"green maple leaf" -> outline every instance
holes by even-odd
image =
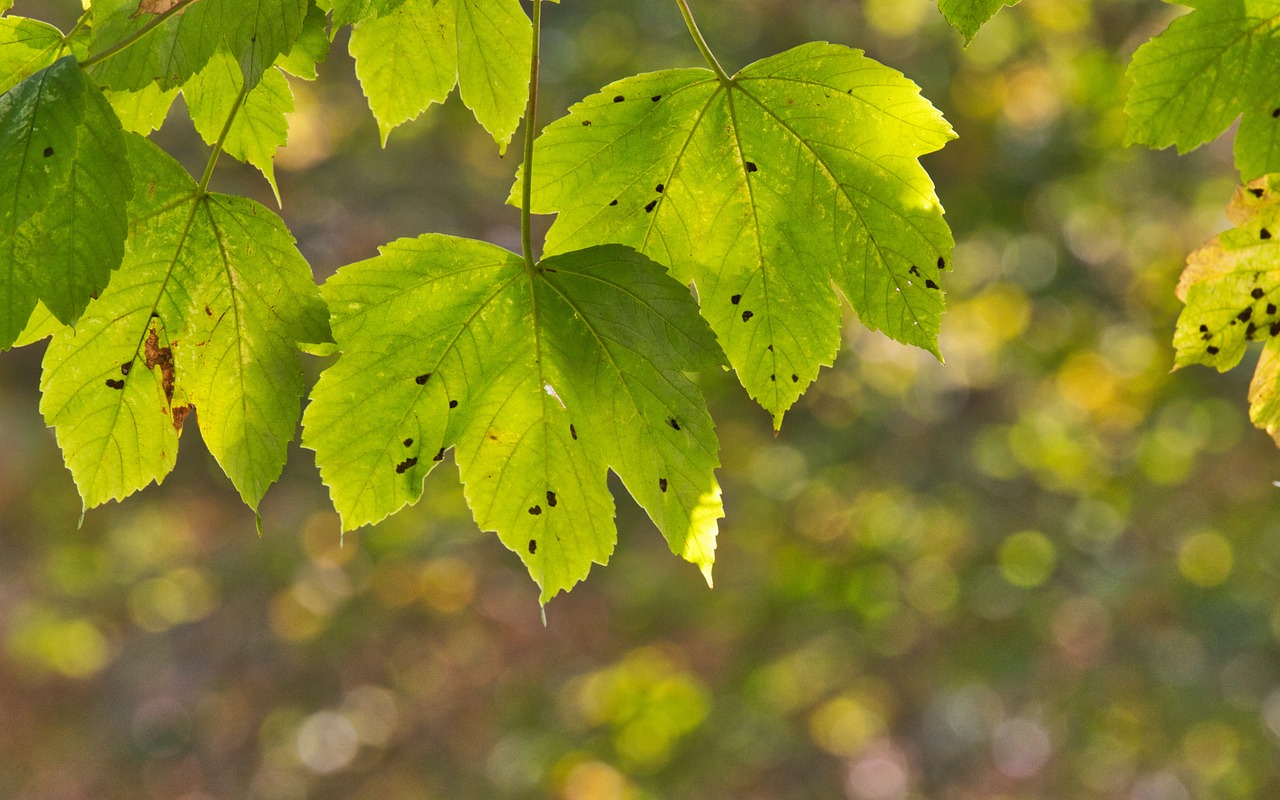
[[[247,199],[199,192],[194,181],[177,163],[141,136],[127,136],[129,161],[135,172],[137,190],[129,206],[130,229],[124,263],[106,291],[87,310],[76,327],[55,333],[44,360],[41,410],[55,434],[87,508],[122,498],[165,476],[174,466],[182,425],[189,412],[198,411],[202,438],[247,503],[254,508],[281,470],[299,417],[303,384],[296,343],[328,341],[327,313],[308,269],[285,225],[267,209]]]
[[[248,92],[228,131],[222,145],[223,151],[237,159],[251,164],[259,169],[270,183],[278,203],[280,198],[274,174],[274,156],[277,150],[286,143],[288,132],[287,115],[294,110],[293,94],[287,79],[280,70],[272,68],[264,73],[260,82]],[[239,98],[244,81],[236,62],[226,52],[220,52],[182,89],[195,128],[207,144],[213,145],[218,141],[226,122]]]
[[[1236,118],[1244,116],[1235,141],[1236,164],[1246,181],[1265,173],[1280,171],[1280,90],[1274,77],[1280,73],[1280,0],[1235,0],[1231,2],[1185,2],[1196,10],[1174,20],[1167,29],[1137,50],[1127,72],[1133,83],[1125,106],[1130,121],[1125,143],[1139,143],[1160,149],[1175,144],[1180,152],[1191,150],[1221,134]]]
[[[334,34],[341,27],[386,15],[403,4],[407,0],[320,0],[320,5],[324,10],[333,12],[332,22]]]
[[[533,211],[559,214],[547,237],[547,252],[561,252],[610,241],[628,245],[670,267],[678,280],[696,284],[701,307],[748,392],[775,416],[775,426],[824,365],[832,364],[840,342],[840,304],[831,284],[842,290],[865,325],[934,353],[944,303],[938,280],[954,246],[932,184],[916,157],[940,148],[955,134],[910,80],[852,49],[813,42],[753,64],[725,84],[705,68],[664,71],[624,79],[579,103],[538,137],[534,164]]]
[[[308,0],[199,0],[173,15],[134,44],[89,68],[95,80],[115,90],[137,91],[154,82],[167,90],[183,84],[201,70],[221,47],[227,48],[238,64],[245,79],[252,87],[281,54],[288,53],[302,31],[308,8]],[[151,14],[138,14],[138,0],[95,0],[93,34],[90,55],[98,55],[138,32],[151,22]]]
[[[718,446],[703,398],[684,373],[721,363],[722,356],[686,288],[668,278],[660,267],[625,247],[607,246],[545,258],[531,276],[521,257],[493,245],[439,235],[390,243],[377,258],[344,267],[323,287],[341,357],[321,375],[304,417],[304,446],[312,449],[346,530],[377,521],[420,498],[425,477],[452,446],[476,521],[520,555],[542,590],[543,602],[584,578],[592,563],[605,563],[617,538],[606,474],[611,467],[667,538],[672,550],[709,573],[721,504],[715,476]]]
[[[1238,189],[1228,209],[1228,216],[1237,227],[1224,232],[1191,254],[1177,288],[1178,297],[1186,304],[1178,320],[1174,341],[1176,351],[1175,368],[1201,363],[1225,371],[1239,363],[1250,341],[1266,342],[1250,388],[1251,417],[1255,425],[1266,430],[1280,444],[1280,175],[1268,175]]]
[[[65,57],[23,81],[0,98],[0,350],[11,346],[25,327],[39,300],[63,323],[75,322],[91,298],[105,288],[113,270],[121,264],[126,228],[125,207],[134,187],[125,155],[124,132],[102,93],[85,76],[73,57]]]
[[[1002,7],[1015,5],[1020,0],[939,0],[939,8],[950,24],[964,34],[966,42],[971,41],[981,27],[995,15]]]
[[[308,7],[302,30],[289,51],[278,59],[277,66],[289,74],[307,80],[315,80],[318,76],[317,65],[325,60],[328,56],[330,40],[327,34],[328,19],[324,11],[313,1]]]
[[[33,74],[53,63],[56,59],[62,47],[62,33],[56,27],[40,21],[19,17],[0,18],[0,93],[6,92]]]
[[[166,90],[162,89],[156,84],[150,84],[139,91],[122,91],[104,90],[104,94],[110,103],[125,130],[145,136],[158,129],[164,124],[170,109],[179,92],[177,88]]]
[[[408,0],[388,14],[361,22],[353,29],[349,51],[356,60],[356,72],[377,121],[384,146],[391,129],[414,118],[433,103],[441,103],[458,84],[463,101],[504,152],[518,126],[527,101],[528,69],[532,48],[532,26],[517,0]]]

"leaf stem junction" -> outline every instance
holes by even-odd
[[[698,48],[709,65],[723,84],[727,85],[732,83],[732,79],[719,63],[699,29],[693,16],[687,0],[676,0],[686,25]]]

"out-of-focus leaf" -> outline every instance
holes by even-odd
[[[1003,7],[1015,5],[1020,0],[939,0],[939,7],[950,24],[963,33],[967,41],[971,41],[981,27]]]

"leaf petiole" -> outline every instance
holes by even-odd
[[[532,48],[528,103],[525,116],[524,161],[521,212],[521,235],[523,256],[527,270],[532,274],[535,270],[536,264],[533,254],[531,232],[532,165],[536,130],[536,120],[539,78],[541,9],[543,0],[533,0],[532,33]]]
[[[144,26],[134,33],[102,51],[83,60],[79,65],[83,68],[87,68],[95,64],[113,57],[142,39],[154,29],[185,8],[198,0],[180,0],[163,13],[156,16]]]
[[[687,27],[697,46],[704,58],[720,80],[722,84],[729,85],[733,81],[719,63],[699,29],[693,17],[687,0],[676,0]]]
[[[197,188],[197,197],[203,197],[207,192],[207,188],[232,126],[237,115],[243,105],[248,93],[249,87],[246,81],[241,87],[225,123],[216,141]]]

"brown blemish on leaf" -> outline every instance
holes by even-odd
[[[150,369],[160,368],[161,376],[161,384],[168,404],[172,404],[175,380],[174,361],[171,346],[160,347],[157,328],[151,327],[144,345],[144,356],[146,366]]]
[[[398,474],[403,474],[415,465],[418,460],[416,457],[409,457],[395,467]]]
[[[174,407],[171,412],[172,420],[175,431],[181,433],[185,420],[190,413],[195,409],[190,405],[181,405],[183,406]]]

